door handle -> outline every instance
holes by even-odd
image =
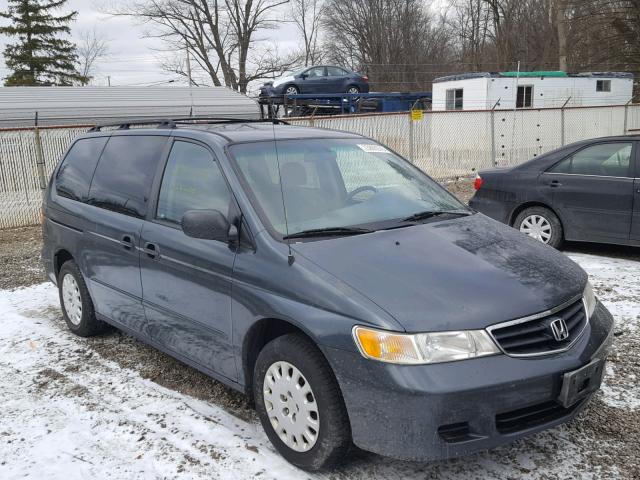
[[[149,242],[145,242],[143,250],[148,257],[154,259],[158,258],[160,254],[157,245],[154,244]]]
[[[134,247],[133,239],[132,241],[133,236],[128,234],[126,234],[121,237],[120,244],[127,250],[132,250]]]
[[[551,187],[557,187],[562,186],[562,183],[557,180],[552,180],[550,184],[548,185]]]

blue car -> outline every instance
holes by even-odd
[[[251,120],[193,118],[125,123],[97,128],[77,138],[53,173],[44,197],[43,260],[48,277],[58,286],[63,316],[70,331],[86,338],[112,325],[251,397],[268,438],[288,462],[307,470],[329,469],[348,458],[352,447],[404,460],[427,460],[454,457],[502,445],[569,421],[581,412],[600,386],[613,336],[614,319],[595,297],[586,272],[560,252],[470,209],[405,159],[370,138],[350,133]]]
[[[353,94],[369,92],[368,77],[338,66],[310,66],[264,84],[260,89],[260,97],[265,98],[284,95],[311,94],[349,93]]]

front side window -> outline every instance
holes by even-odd
[[[517,93],[516,108],[529,108],[533,106],[533,86],[518,86]]]
[[[323,67],[314,67],[309,69],[305,72],[308,78],[314,78],[321,77],[325,76],[325,68]]]
[[[611,90],[611,80],[597,80],[596,85],[596,91],[599,92],[610,92]]]
[[[57,195],[79,201],[86,201],[88,196],[91,180],[102,151],[109,137],[95,137],[78,140],[74,143],[61,165],[56,176],[55,185]]]
[[[215,209],[227,215],[231,199],[231,195],[219,166],[210,153],[205,147],[190,142],[176,141],[173,146],[165,169],[159,194],[156,218],[174,223],[180,224],[184,213],[189,210],[200,210]]]
[[[403,219],[420,212],[430,211],[469,212],[462,204],[431,179],[383,146],[365,138],[359,139],[306,139],[236,144],[230,149],[239,171],[252,195],[256,210],[262,211],[263,220],[281,235],[286,234],[285,211],[290,234],[312,229],[364,226],[369,229],[387,228],[391,225],[405,224]]]
[[[629,176],[629,171],[632,148],[632,143],[609,143],[607,144],[601,144],[585,148],[568,157],[552,167],[549,171],[553,173],[560,173],[586,175],[620,177],[625,177]]]
[[[446,110],[463,110],[463,89],[452,89],[446,91]]]
[[[98,164],[90,187],[88,203],[96,206],[128,215],[143,218],[146,214],[147,204],[153,180],[167,140],[166,136],[150,136],[132,135],[130,136],[114,136],[109,139]]]

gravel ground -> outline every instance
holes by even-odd
[[[511,448],[501,448],[495,453],[426,466],[387,460],[358,451],[349,467],[338,472],[330,478],[412,477],[431,478],[463,475],[485,479],[487,475],[499,478],[613,478],[640,479],[640,395],[637,381],[640,371],[640,265],[640,249],[611,246],[569,244],[564,252],[583,266],[593,278],[597,295],[608,306],[614,306],[618,324],[614,351],[609,361],[605,386],[583,414],[571,424],[517,443]],[[81,340],[84,346],[79,356],[98,356],[161,386],[218,407],[250,425],[257,423],[257,417],[244,396],[218,383],[173,359],[117,331],[102,336]],[[0,290],[39,284],[45,279],[40,264],[41,235],[39,226],[0,231],[0,260],[5,267],[0,272]],[[472,179],[445,185],[465,202],[473,194]],[[57,307],[51,305],[44,313],[44,321],[60,324],[62,320]],[[47,378],[47,371],[40,373],[40,380],[46,384],[57,379]],[[566,463],[566,455],[579,458],[581,463]],[[54,396],[64,394],[59,390]]]

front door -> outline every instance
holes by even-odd
[[[144,223],[142,232],[141,275],[143,287],[143,304],[149,324],[151,338],[174,352],[233,380],[237,378],[232,341],[231,300],[232,274],[235,252],[226,242],[188,238],[179,227],[183,215],[187,210],[216,209],[228,215],[232,197],[218,164],[209,149],[199,144],[177,139],[173,145],[165,168],[153,219]]]
[[[566,237],[570,240],[599,241],[628,241],[631,225],[634,191],[631,160],[634,153],[634,142],[604,142],[583,148],[555,165],[541,176],[541,181],[547,184],[553,192],[552,197],[553,206],[560,214],[564,223]]]
[[[301,89],[301,93],[305,94],[314,93],[326,93],[327,89],[326,67],[313,67],[304,72],[305,76],[300,83]]]
[[[634,188],[634,193],[633,212],[631,234],[631,239],[640,241],[640,148],[638,148],[638,143],[636,143],[636,158]]]

